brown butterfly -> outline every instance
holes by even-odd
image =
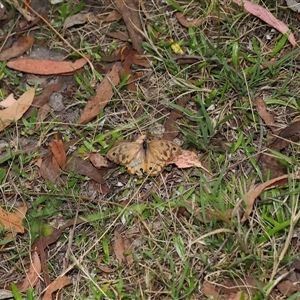
[[[113,146],[107,154],[107,158],[112,161],[118,164],[125,166],[130,174],[138,174],[136,175],[141,176],[145,173],[151,176],[159,174],[168,161],[170,161],[174,158],[181,153],[181,148],[173,142],[165,140],[155,140],[149,141],[144,140],[142,143],[132,142],[122,142],[115,146]]]

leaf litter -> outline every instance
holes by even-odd
[[[138,53],[142,55],[143,51],[141,44],[145,37],[141,34],[144,30],[142,25],[138,7],[135,2],[127,1],[113,1],[121,14],[113,15],[107,22],[119,19],[121,15],[126,25],[133,47],[127,46],[118,50],[116,57],[111,56],[112,62],[120,61],[121,63],[114,64],[112,71],[106,72],[105,78],[96,89],[96,95],[90,98],[79,118],[79,124],[86,124],[98,116],[101,109],[105,107],[113,97],[114,90],[120,81],[120,74],[127,74],[132,81],[127,84],[128,90],[134,91],[136,87],[134,82],[142,77],[143,73],[135,72],[133,66],[140,58],[140,64],[145,61],[143,57],[138,58]],[[110,190],[106,185],[105,175],[106,171],[101,169],[106,167],[101,160],[102,155],[90,156],[92,164],[82,158],[75,155],[67,155],[68,144],[61,139],[50,143],[48,151],[43,158],[40,172],[44,178],[62,185],[66,182],[60,178],[62,171],[66,172],[73,171],[86,176],[100,183],[103,194],[107,194]],[[73,73],[84,66],[84,59],[80,59],[73,65],[68,62],[38,59],[34,61],[26,58],[19,61],[25,73],[46,74],[64,74],[69,72]],[[56,242],[62,231],[58,230],[52,235],[50,244],[44,237],[42,243],[35,243],[43,262],[39,268],[36,252],[32,253],[33,261],[26,278],[21,286],[21,291],[27,286],[29,281],[35,283],[42,269],[46,275],[47,262],[44,245],[48,245]],[[115,227],[113,249],[120,266],[125,263],[129,265],[133,264],[131,241],[121,234],[119,227]],[[266,182],[247,194],[246,201],[247,206],[243,221],[245,221],[252,212],[255,199],[266,189],[287,183],[288,177],[283,169],[284,176]],[[284,34],[288,34],[288,27],[284,26],[267,11],[248,1],[244,1],[244,6],[247,11],[260,18]],[[225,299],[239,299],[243,295],[237,290],[231,289],[237,281],[226,281],[225,288],[220,292],[230,294],[224,297],[219,295],[219,291],[214,291],[214,286],[203,282],[203,291],[205,295],[213,294],[216,298]],[[165,120],[164,126],[166,130],[164,138],[171,141],[180,133],[175,125],[184,115],[174,108]],[[286,137],[293,140],[299,127],[296,121],[279,134],[274,143],[268,146],[280,151],[289,145],[292,141],[285,141]],[[45,94],[42,100],[35,102],[41,115],[45,110],[45,115],[39,117],[39,126],[43,125],[43,121],[47,118],[49,110],[48,102],[50,96],[54,90],[60,90],[61,82],[53,87],[49,86],[44,90]],[[54,291],[70,284],[70,280],[64,276],[60,276],[51,283],[48,278],[44,281],[49,285],[43,299],[51,299]],[[185,150],[182,160],[177,162],[179,168],[187,168],[193,166],[197,166],[207,171],[202,165],[194,152]],[[259,115],[270,129],[274,129],[273,124],[276,125],[272,114],[268,113],[264,102],[258,99],[256,105]],[[185,27],[191,27],[200,26],[201,17],[194,20],[185,18],[182,13],[177,12],[176,16],[179,22]],[[76,15],[73,19],[69,19],[66,23],[65,30],[73,26],[89,23],[89,19],[84,15],[84,19],[79,22],[80,15]],[[251,286],[257,287],[258,280],[251,277],[246,277],[241,280],[247,285],[245,292]],[[199,57],[194,58],[184,58],[183,64],[188,63],[192,64],[199,61]],[[12,120],[16,121],[20,119],[31,104],[20,114],[12,114]],[[190,101],[189,96],[177,104],[183,107]],[[294,47],[295,41],[292,34],[289,34],[289,40]],[[13,69],[18,64],[17,60],[8,63]],[[110,36],[125,40],[129,40],[127,35],[123,36]],[[298,179],[296,173],[291,173],[291,178]],[[102,269],[113,273],[115,268]],[[144,67],[148,68],[152,65],[147,61]],[[39,66],[43,66],[44,71],[38,70]],[[284,293],[284,289],[289,289],[284,286],[280,292]],[[32,116],[28,109],[27,117]],[[82,63],[75,67],[78,61]],[[234,1],[240,5],[241,1]],[[269,165],[275,161],[268,161]],[[12,101],[11,107],[16,103]],[[59,62],[62,66],[58,69]],[[31,271],[36,268],[35,272]]]

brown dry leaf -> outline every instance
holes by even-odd
[[[57,183],[55,184],[60,185],[63,183],[61,179],[59,177],[61,172],[60,169],[59,165],[53,155],[48,153],[43,160],[40,169],[40,173],[42,177],[46,180],[48,180],[52,183]]]
[[[9,68],[13,69],[27,73],[30,73],[38,75],[55,75],[59,74],[64,75],[68,75],[73,73],[77,70],[83,67],[87,62],[85,58],[81,58],[73,62],[71,61],[59,61],[39,59],[24,58],[24,59],[10,61],[6,64]]]
[[[48,103],[46,103],[41,107],[39,108],[37,116],[37,122],[35,128],[37,130],[39,130],[43,122],[47,117],[49,114],[51,110],[51,109]]]
[[[268,147],[274,150],[279,151],[287,147],[290,143],[289,139],[294,142],[298,141],[299,140],[300,124],[300,118],[296,119],[292,122],[279,133],[279,137],[274,140]]]
[[[292,122],[278,134],[278,137],[271,143],[267,146],[268,148],[276,151],[280,151],[289,146],[291,141],[295,142],[299,141],[300,123],[300,119],[297,119]],[[282,175],[287,173],[286,171],[286,167],[282,164],[280,162],[274,155],[266,152],[260,156],[259,160],[264,178],[276,178]]]
[[[241,300],[241,299],[245,300],[249,299],[249,296],[245,293],[241,291],[239,292],[238,292],[234,294],[230,294],[226,300]]]
[[[259,18],[276,29],[283,34],[287,34],[290,30],[285,23],[274,17],[268,10],[263,7],[259,5],[246,0],[233,0],[234,2],[243,7],[246,11]],[[298,44],[297,43],[293,34],[294,33],[290,33],[288,37],[288,39],[292,46],[294,47]]]
[[[103,21],[106,22],[112,22],[116,21],[122,17],[120,13],[119,14],[118,10],[114,9],[116,10],[112,10],[109,14]]]
[[[129,38],[129,36],[127,32],[117,31],[113,32],[110,32],[106,34],[108,36],[113,38],[118,39],[122,41],[127,42]]]
[[[119,73],[120,67],[118,63],[113,65],[111,70],[105,77],[101,83],[96,90],[96,95],[90,98],[85,107],[80,117],[79,124],[86,124],[98,115],[101,108],[105,107],[108,102],[109,102],[113,95],[113,87],[117,85],[120,80]]]
[[[267,106],[264,100],[260,97],[255,97],[255,101],[254,103],[257,108],[258,113],[259,115],[263,120],[267,126],[271,129],[273,133],[276,129],[276,127],[272,126],[275,122],[274,116],[270,113],[267,110]]]
[[[125,255],[126,261],[128,265],[132,265],[134,261],[132,251],[132,244],[130,240],[126,237],[124,237],[124,241]]]
[[[249,217],[249,216],[253,209],[253,206],[257,197],[265,190],[274,187],[282,186],[287,184],[289,176],[292,179],[300,179],[300,173],[292,173],[288,175],[284,175],[270,180],[257,186],[257,187],[247,193],[244,198],[244,202],[246,203],[246,207],[244,215],[242,219],[242,221],[246,221]]]
[[[122,235],[120,234],[119,229],[120,228],[116,228],[114,231],[114,239],[113,250],[119,263],[119,265],[121,265],[126,262],[126,259],[124,255],[125,250],[124,239]]]
[[[105,170],[99,170],[96,168],[89,162],[81,158],[77,157],[71,157],[67,162],[65,169],[67,171],[74,171],[82,175],[88,176],[90,178],[101,184],[104,184],[105,182],[103,178],[103,173],[104,175]]]
[[[183,114],[182,111],[181,111],[177,109],[172,109],[171,113],[169,115],[165,120],[164,124],[165,132],[163,136],[163,139],[172,141],[178,134],[178,129],[175,124],[176,124],[177,119],[181,118]],[[189,95],[179,98],[177,104],[178,105],[182,107],[186,107],[185,106],[189,101],[191,97],[190,94]]]
[[[14,99],[14,95],[12,93],[8,95],[7,98],[0,102],[0,108],[6,108],[11,106],[17,102],[18,101]]]
[[[102,167],[108,167],[109,165],[107,159],[99,153],[98,152],[96,153],[91,153],[89,156],[89,158],[91,162],[96,168],[100,169]]]
[[[144,38],[142,34],[143,30],[139,13],[139,9],[135,1],[129,0],[114,0],[113,2],[121,14],[124,22],[128,31],[134,49],[136,49],[139,54],[143,54],[142,42]]]
[[[95,15],[92,13],[79,13],[74,15],[73,15],[66,18],[63,27],[63,32],[65,32],[65,30],[76,25],[79,25],[84,24],[90,21],[95,21],[96,19]]]
[[[150,59],[151,58],[143,57],[134,51],[133,57],[132,59],[134,64],[141,66],[143,66],[145,68],[150,68],[151,66]]]
[[[182,150],[182,153],[173,159],[173,160],[168,162],[167,164],[176,164],[179,168],[183,168],[198,167],[204,170],[210,174],[210,172],[203,166],[198,157],[194,152],[186,150]]]
[[[16,120],[15,121],[20,119],[28,108],[29,108],[33,100],[35,92],[35,88],[32,88],[27,91],[13,104],[9,107],[0,111],[0,131],[1,131],[6,127],[10,125],[12,121]]]
[[[265,283],[251,276],[246,276],[242,278],[230,279],[229,279],[222,283],[222,285],[218,287],[218,291],[223,293],[230,294],[237,293],[240,291],[244,291],[246,295],[247,294],[251,296],[255,294],[256,291],[262,289],[265,285]],[[276,295],[273,291],[270,296],[270,299],[274,300],[276,299]]]
[[[84,223],[87,221],[80,218],[79,216],[78,218],[74,218],[72,219],[67,221],[63,226],[58,229],[54,230],[51,234],[51,235],[43,237],[43,236],[40,237],[33,243],[32,248],[34,249],[36,248],[38,252],[40,252],[50,245],[56,242],[64,231],[68,227]],[[42,249],[38,246],[42,245],[43,248]]]
[[[52,300],[52,294],[58,290],[63,288],[64,287],[72,284],[72,282],[67,276],[64,276],[56,278],[49,286],[48,286],[44,295],[43,300]]]
[[[300,290],[297,286],[297,282],[295,282],[295,284],[289,280],[284,280],[280,282],[276,285],[276,287],[280,292],[283,296],[288,297],[292,296],[292,295]]]
[[[226,299],[222,297],[212,284],[211,285],[208,281],[204,281],[202,285],[202,290],[203,294],[207,297],[211,297],[212,296],[214,300],[224,300]]]
[[[51,142],[49,147],[51,152],[53,153],[53,155],[61,169],[64,169],[66,162],[66,154],[62,140],[53,140],[55,141]]]
[[[186,16],[180,12],[176,12],[175,14],[178,20],[181,25],[188,28],[189,27],[196,27],[200,25],[202,20],[202,17],[199,17],[196,19],[187,20]]]
[[[25,292],[27,291],[29,287],[34,287],[38,282],[40,277],[41,271],[41,265],[39,256],[37,252],[35,250],[32,254],[31,258],[32,258],[31,262],[30,267],[27,274],[26,273],[26,277],[23,282],[17,283],[16,284],[17,287],[20,292]]]
[[[33,102],[32,101],[32,106],[28,109],[24,115],[25,119],[26,118],[30,117],[32,113],[37,107],[39,108],[44,106],[49,100],[52,93],[55,92],[59,91],[61,89],[63,81],[61,77],[60,77],[58,82],[53,84],[48,85],[45,89],[44,89],[42,94],[38,96],[35,96]]]
[[[22,221],[25,217],[27,211],[27,207],[24,205],[20,206],[19,206],[15,212],[8,212],[0,207],[0,220],[1,228],[2,228],[7,231],[7,233],[5,237],[5,239],[9,239],[14,236],[18,233],[24,233],[24,228],[22,224]]]
[[[105,266],[104,266],[99,263],[97,265],[99,269],[105,273],[113,273],[118,269],[116,268],[112,268]]]
[[[133,62],[134,52],[135,52],[132,47],[128,46],[124,46],[121,50],[121,60],[123,63],[123,68],[122,73],[127,76],[131,76],[130,77],[128,81],[127,88],[130,91],[135,91],[138,89],[137,88],[134,82],[137,78],[138,79],[137,73],[134,74],[132,71],[131,66]]]
[[[12,58],[17,57],[23,54],[24,53],[33,45],[34,41],[34,37],[29,35],[26,35],[22,37],[15,43],[10,47],[2,50],[0,53],[0,61],[6,61]]]
[[[51,234],[45,237],[41,236],[36,240],[32,246],[32,249],[36,249],[36,251],[39,255],[44,279],[44,283],[48,286],[51,283],[49,274],[48,265],[47,253],[45,250],[45,248],[54,243],[55,243],[67,227],[73,226],[79,224],[84,223],[85,221],[79,218],[75,218],[70,220],[64,225],[58,229],[54,230],[53,230]]]

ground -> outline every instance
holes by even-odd
[[[299,80],[299,14],[283,1],[248,1],[243,7],[237,0],[211,1],[127,1],[116,0],[94,1],[65,1],[55,4],[50,1],[19,2],[10,0],[1,8],[0,97],[0,202],[1,206],[0,291],[15,299],[101,299],[296,299],[300,298],[299,275],[299,176],[298,172],[300,119]],[[107,160],[106,155],[110,149],[115,149],[116,159]],[[149,165],[158,170],[155,174],[148,170]]]

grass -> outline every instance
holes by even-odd
[[[195,17],[204,16],[200,27],[187,29],[180,26],[173,15],[166,15],[163,4],[146,3],[153,20],[147,24],[143,47],[153,63],[148,79],[142,78],[138,83],[138,92],[131,92],[126,89],[127,77],[117,86],[112,101],[99,114],[98,118],[85,125],[65,123],[54,111],[36,132],[37,112],[8,128],[1,135],[1,140],[8,143],[11,151],[10,155],[0,158],[1,204],[8,209],[21,201],[26,202],[28,209],[25,224],[27,231],[24,235],[19,235],[4,249],[1,277],[14,266],[14,282],[23,279],[30,262],[22,260],[30,251],[30,246],[39,235],[47,235],[70,219],[80,215],[86,222],[66,231],[55,244],[47,248],[48,264],[52,281],[63,273],[73,279],[73,285],[60,291],[61,299],[208,299],[203,293],[204,280],[221,286],[227,278],[234,279],[251,276],[266,283],[253,299],[267,299],[280,270],[286,271],[299,256],[296,240],[293,236],[298,230],[298,217],[299,182],[290,180],[286,186],[273,188],[262,193],[248,222],[241,222],[241,212],[232,217],[232,211],[249,190],[264,180],[257,156],[267,148],[270,131],[261,120],[253,103],[254,96],[259,95],[265,99],[269,111],[274,114],[276,122],[281,127],[287,126],[299,113],[299,77],[296,67],[297,52],[291,49],[285,37],[276,32],[270,41],[264,37],[270,33],[270,27],[225,0],[222,6],[215,1],[198,9],[199,3],[183,1],[168,1],[169,9],[183,11]],[[80,155],[96,150],[104,155],[117,140],[129,140],[147,132],[156,137],[171,109],[179,109],[184,116],[176,122],[182,147],[197,152],[203,164],[211,171],[210,175],[196,168],[177,170],[175,166],[166,168],[174,173],[172,180],[164,177],[138,179],[128,175],[122,166],[108,171],[105,180],[111,192],[105,196],[98,193],[89,179],[74,172],[63,174],[66,185],[58,186],[43,180],[35,164],[40,157],[40,153],[22,153],[22,145],[10,143],[17,138],[37,141],[46,149],[51,137],[59,130],[65,142],[79,136],[75,152]],[[70,107],[82,109],[94,90],[90,83],[92,76],[87,68],[84,73],[74,75],[76,89],[69,96],[73,97]],[[127,255],[133,254],[133,263],[120,265],[113,251],[114,232],[117,227],[132,245]],[[96,53],[95,35],[100,34],[94,24],[82,25],[81,30],[86,30],[84,37],[79,34],[81,51],[90,55],[90,59],[98,61],[102,53]],[[68,3],[51,6],[52,23],[61,28],[65,19],[83,9],[79,3]],[[1,64],[1,77],[7,88],[1,87],[0,94],[4,100],[7,91],[25,90],[27,85],[21,85],[18,75]],[[272,154],[280,158],[292,171],[298,169],[299,147],[297,142],[286,150]],[[198,63],[181,65],[175,60],[170,37],[189,55],[199,59]],[[284,22],[295,27],[295,14],[285,10]],[[45,288],[40,286],[34,291],[28,291],[28,299],[41,299],[40,292]],[[104,48],[113,49],[123,43],[106,38]],[[184,95],[192,97],[185,107],[178,106],[177,100]],[[49,33],[51,44],[61,45],[54,35]],[[276,15],[282,9],[268,4],[269,9]],[[15,299],[21,299],[15,286],[13,292]],[[112,273],[102,272],[102,267],[114,269]],[[48,29],[44,27],[37,35],[43,36]],[[270,59],[275,59],[275,64],[269,65]],[[274,286],[275,293],[280,294]]]

